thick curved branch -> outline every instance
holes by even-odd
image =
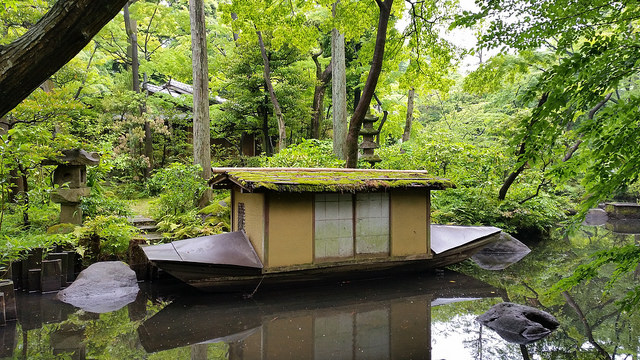
[[[611,356],[598,344],[593,336],[592,329],[579,305],[575,302],[571,295],[567,291],[563,291],[562,293],[568,305],[575,311],[584,327],[585,334],[587,337],[589,342],[598,352],[604,359],[611,360]]]
[[[122,8],[128,0],[59,0],[39,21],[22,36],[6,46],[0,48],[0,115],[2,117],[16,106],[43,82],[69,61],[86,46],[99,30],[109,22]]]

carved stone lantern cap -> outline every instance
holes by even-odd
[[[60,164],[77,166],[84,165],[99,165],[100,155],[96,152],[88,152],[82,149],[69,149],[67,150],[61,150],[62,155],[57,156],[56,159],[48,159],[43,161],[43,165],[62,165]]]

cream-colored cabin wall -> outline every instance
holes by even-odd
[[[390,213],[391,239],[391,256],[430,255],[429,231],[430,225],[430,209],[429,192],[425,190],[391,191],[391,209]]]
[[[268,231],[266,247],[268,257],[265,265],[269,268],[307,264],[311,264],[313,260],[313,199],[311,193],[269,193],[268,198]]]
[[[238,204],[243,202],[245,210],[244,230],[263,264],[265,263],[264,250],[265,224],[265,195],[261,193],[243,193],[234,189],[232,203],[233,208],[232,223],[232,231],[238,231]]]

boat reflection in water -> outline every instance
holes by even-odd
[[[188,345],[210,343],[223,341],[229,345],[229,360],[276,359],[429,359],[431,350],[431,307],[450,302],[501,296],[502,291],[478,280],[453,272],[442,272],[411,277],[367,280],[334,287],[319,287],[297,291],[258,293],[252,299],[239,299],[224,295],[200,296],[178,300],[144,322],[138,329],[141,342],[147,352],[155,352]]]

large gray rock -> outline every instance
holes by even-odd
[[[57,295],[58,299],[89,312],[98,313],[103,313],[117,310],[134,301],[139,291],[135,272],[130,269],[128,265],[120,261],[111,261],[109,262],[99,262],[92,265],[80,273],[75,281],[67,288],[61,291]]]
[[[480,267],[487,270],[502,270],[524,258],[531,250],[524,244],[507,233],[501,232],[499,240],[498,240],[487,245],[474,254],[471,259]]]
[[[476,321],[494,330],[506,341],[519,344],[528,344],[541,339],[548,335],[553,331],[558,328],[559,322],[551,315],[545,312],[532,307],[512,303],[508,302],[504,302],[493,306],[485,313],[476,318]]]
[[[595,208],[589,210],[586,214],[582,225],[593,226],[597,226],[604,225],[609,219],[607,212],[604,210],[599,208]]]

